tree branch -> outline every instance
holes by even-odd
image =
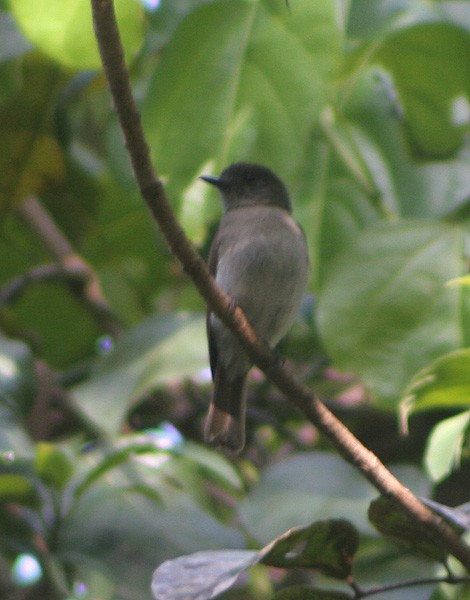
[[[287,369],[280,365],[276,355],[258,339],[240,309],[233,307],[227,295],[217,287],[205,264],[179,225],[166,198],[164,189],[151,164],[149,150],[143,133],[140,116],[133,98],[113,6],[112,0],[91,0],[96,35],[106,76],[139,189],[169,246],[195,284],[208,306],[238,337],[252,360],[268,377],[336,447],[349,462],[358,467],[367,479],[382,493],[391,498],[416,520],[426,525],[437,541],[470,571],[470,549],[444,520],[424,505],[388,471],[375,455],[361,444],[355,437],[315,396],[308,388],[294,379]]]
[[[103,294],[99,280],[94,270],[74,249],[42,204],[34,197],[29,197],[18,206],[18,211],[23,219],[44,245],[48,252],[58,263],[73,292],[84,302],[100,327],[112,335],[117,337],[122,331],[122,326],[111,310]],[[39,279],[39,273],[35,272],[32,278],[26,275],[22,285]],[[43,279],[48,279],[47,275],[43,272]],[[13,280],[12,285],[21,283]]]
[[[60,264],[53,263],[37,266],[22,274],[16,277],[0,288],[0,311],[4,308],[6,304],[13,302],[22,294],[31,283],[46,281],[64,280],[77,283],[85,281],[87,274],[81,268],[66,268]]]

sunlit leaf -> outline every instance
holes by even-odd
[[[44,2],[32,0],[11,0],[10,2],[14,16],[26,36],[46,54],[58,62],[70,68],[78,69],[97,69],[100,65],[100,60],[93,29],[91,13],[91,3],[87,0],[48,0]],[[122,40],[128,59],[134,55],[142,43],[143,23],[143,9],[141,3],[136,0],[115,0],[116,12]]]
[[[470,349],[461,349],[438,358],[416,374],[405,391],[403,400],[406,410],[411,411],[458,407],[465,408],[469,406],[470,394]]]
[[[470,429],[470,412],[468,410],[460,414],[443,420],[435,426],[431,432],[428,442],[425,455],[425,463],[427,470],[433,481],[438,482],[451,474],[452,472],[460,467],[463,447],[466,442],[466,438]]]
[[[44,442],[39,442],[36,448],[36,469],[39,476],[46,484],[59,490],[62,490],[71,478],[73,471],[73,466],[68,456],[57,447],[50,443]]]

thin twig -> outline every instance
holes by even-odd
[[[11,280],[0,289],[0,311],[7,304],[16,301],[20,295],[26,291],[30,284],[46,281],[65,280],[76,283],[85,281],[88,274],[81,269],[73,268],[66,268],[60,264],[48,264],[35,267]]]
[[[370,597],[377,594],[387,592],[413,587],[417,587],[427,585],[438,585],[444,583],[455,584],[466,583],[470,583],[470,578],[465,576],[461,577],[455,576],[450,577],[448,576],[441,577],[437,576],[435,577],[431,577],[419,579],[411,579],[393,583],[374,586],[366,588],[361,588],[355,587],[355,599],[359,600],[363,598]]]
[[[58,266],[62,268],[64,275],[74,273],[81,273],[81,278],[69,277],[69,284],[71,289],[85,304],[100,327],[113,336],[118,336],[122,331],[122,327],[119,321],[110,308],[103,294],[97,275],[93,269],[74,249],[68,240],[57,226],[51,216],[37,198],[29,197],[18,206],[18,211],[22,218],[41,241],[50,255],[58,262]]]
[[[104,69],[139,188],[141,193],[173,253],[177,256],[209,307],[238,337],[252,360],[304,414],[313,424],[327,436],[345,458],[360,469],[365,476],[376,488],[399,504],[418,522],[426,525],[440,544],[470,570],[470,549],[444,520],[425,506],[387,470],[375,455],[361,444],[357,439],[315,396],[309,389],[294,379],[287,369],[282,366],[273,352],[257,339],[254,332],[239,308],[234,308],[226,294],[217,287],[205,264],[183,232],[176,219],[166,198],[162,183],[158,180],[151,163],[148,147],[143,133],[140,116],[133,98],[113,6],[112,0],[91,0],[95,29]]]

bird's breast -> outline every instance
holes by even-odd
[[[306,285],[308,262],[305,239],[299,227],[286,211],[264,207],[258,210],[254,209],[250,210],[242,209],[228,213],[229,221],[221,224],[220,241],[216,274],[216,281],[243,310],[257,334],[274,346],[286,332],[297,314]]]

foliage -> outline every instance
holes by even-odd
[[[99,65],[87,1],[81,0],[43,4],[33,0],[0,1],[0,213],[2,222],[0,280],[0,596],[8,598],[95,598],[115,600],[150,598],[152,570],[183,555],[212,551],[222,573],[233,556],[242,557],[234,578],[249,565],[256,565],[237,581],[242,598],[350,598],[351,588],[328,577],[331,573],[351,583],[350,570],[361,586],[383,585],[382,598],[409,598],[409,589],[385,589],[403,578],[442,576],[441,552],[426,540],[425,559],[408,543],[398,549],[372,529],[365,516],[375,494],[357,473],[326,449],[323,442],[253,374],[248,451],[234,463],[198,443],[209,390],[202,302],[164,245],[136,191]],[[282,353],[295,358],[299,375],[332,403],[351,428],[385,460],[415,463],[394,470],[417,493],[451,506],[468,501],[469,398],[469,294],[468,277],[470,166],[470,9],[467,0],[341,0],[162,0],[157,8],[130,0],[115,2],[132,80],[155,163],[183,226],[204,255],[220,211],[215,195],[196,178],[202,173],[215,173],[234,160],[252,160],[271,166],[288,184],[312,254],[310,291],[300,319]],[[84,288],[59,274],[53,281],[35,278],[31,270],[57,260],[47,234],[24,215],[25,199],[38,198],[75,254],[80,255],[98,276],[114,326],[112,333],[101,313],[91,311]],[[284,532],[298,527],[302,549],[315,547],[301,574],[262,564],[260,547],[286,539]],[[377,500],[370,509],[380,532],[395,539],[409,526],[393,508]],[[458,598],[465,586],[429,584],[413,588],[413,598]],[[347,534],[329,548],[322,526],[347,519]],[[42,571],[36,579],[23,576],[18,560],[32,555]],[[395,423],[397,411],[409,422],[410,438],[399,438]],[[285,558],[293,549],[279,546]],[[12,281],[22,284],[10,295]]]

